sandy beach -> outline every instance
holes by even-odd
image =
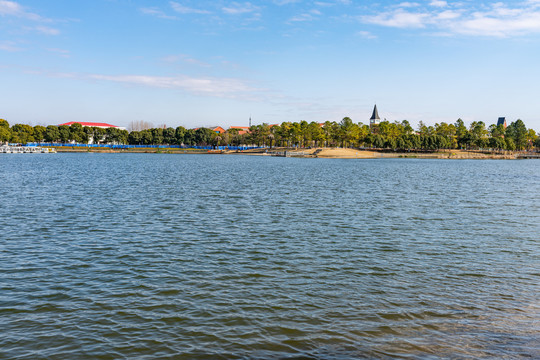
[[[111,153],[157,153],[180,154],[205,154],[214,155],[218,154],[229,155],[275,156],[281,156],[311,158],[360,159],[395,158],[443,159],[517,159],[518,152],[505,152],[501,153],[491,152],[456,150],[442,150],[434,152],[407,152],[375,151],[345,148],[316,148],[306,149],[286,148],[256,149],[241,151],[225,151],[221,153],[209,153],[208,150],[168,148],[162,148],[158,149],[154,148],[120,149],[96,148],[60,147],[56,148],[58,152],[88,152]]]

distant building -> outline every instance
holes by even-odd
[[[105,123],[91,122],[85,122],[73,121],[65,123],[57,125],[60,126],[64,126],[62,125],[70,126],[76,123],[77,123],[84,127],[89,127],[108,128],[116,128],[122,130],[126,130],[126,128],[113,125]]]
[[[215,126],[217,127],[210,127],[211,130],[219,134],[225,133],[226,130],[219,126]]]
[[[233,129],[238,130],[238,134],[241,135],[245,134],[250,132],[250,127],[240,126],[231,126],[230,125],[229,130]]]
[[[377,107],[375,104],[372,115],[370,119],[370,127],[376,125],[380,124],[381,121],[378,112]]]
[[[503,125],[505,129],[507,127],[506,118],[504,117],[499,117],[497,122],[497,126],[502,125]]]

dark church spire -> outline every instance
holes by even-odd
[[[375,104],[372,115],[370,119],[370,126],[378,125],[380,122],[381,121],[378,112],[377,107]]]
[[[370,119],[371,120],[380,120],[380,118],[378,114],[377,106],[375,104],[373,111],[373,113]]]

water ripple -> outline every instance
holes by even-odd
[[[537,235],[540,231],[540,161],[343,160],[140,154],[59,154],[55,156],[4,156],[0,158],[2,216],[0,220],[0,358],[19,359],[69,358],[86,359],[215,359],[500,358],[539,358],[540,308],[540,249]]]

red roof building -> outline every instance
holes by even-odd
[[[77,123],[83,126],[84,127],[90,127],[109,128],[120,128],[117,126],[105,123],[91,122],[85,122],[71,121],[73,122],[69,122],[58,125],[58,126],[67,125],[65,126],[70,126],[76,123]]]
[[[215,126],[217,127],[210,127],[211,130],[216,132],[220,134],[225,132],[226,130],[219,126]]]

